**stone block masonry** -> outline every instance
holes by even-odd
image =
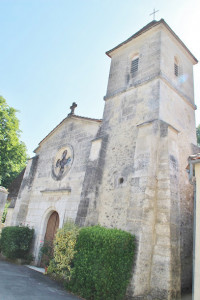
[[[182,290],[191,288],[192,252],[192,243],[188,235],[192,236],[192,210],[193,204],[192,191],[185,171],[188,156],[192,150],[192,144],[196,143],[194,115],[194,107],[192,77],[192,65],[197,62],[190,56],[185,48],[175,38],[163,21],[151,25],[158,24],[135,38],[130,39],[108,52],[111,59],[111,65],[102,124],[99,137],[104,143],[95,161],[89,162],[85,172],[90,174],[90,168],[94,166],[92,176],[86,176],[84,180],[88,184],[83,187],[81,204],[87,198],[87,212],[82,213],[81,225],[90,225],[99,223],[107,227],[116,227],[130,232],[136,236],[137,244],[137,252],[133,275],[127,294],[129,299],[179,299]],[[190,80],[181,86],[174,72],[174,60],[177,54],[180,58],[183,70],[187,70]],[[138,70],[132,75],[131,70],[131,61],[137,54],[138,60]],[[166,52],[164,46],[167,42],[169,46]]]

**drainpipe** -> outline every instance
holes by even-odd
[[[194,298],[194,283],[195,277],[194,279],[195,262],[195,252],[196,234],[196,180],[195,182],[193,174],[194,170],[194,164],[199,163],[200,161],[200,159],[196,159],[198,160],[190,160],[189,163],[189,181],[194,187],[194,213],[193,230],[193,265],[192,288],[192,300],[196,300]]]

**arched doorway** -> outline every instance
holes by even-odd
[[[59,224],[59,216],[57,212],[55,210],[50,216],[48,221],[45,235],[44,240],[46,241],[50,241],[52,242],[55,236],[55,234],[58,228]]]
[[[46,231],[44,239],[44,243],[42,249],[42,251],[41,266],[45,266],[49,264],[48,263],[53,253],[52,254],[53,245],[53,241],[57,230],[59,226],[59,216],[57,212],[55,210],[50,216],[47,223]]]

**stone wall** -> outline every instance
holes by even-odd
[[[91,145],[91,141],[96,135],[100,125],[99,122],[84,120],[74,117],[69,117],[51,134],[40,144],[36,151],[36,156],[30,160],[25,172],[23,181],[20,189],[13,216],[13,224],[17,224],[21,223],[26,224],[35,229],[34,255],[38,263],[38,255],[40,246],[44,239],[47,224],[49,217],[53,211],[57,211],[59,215],[59,227],[62,227],[63,223],[69,218],[75,221],[81,194],[82,186]],[[61,180],[54,178],[52,171],[53,162],[59,150],[66,146],[71,147],[73,154],[73,159],[71,167],[68,173]]]
[[[160,24],[120,47],[115,50],[110,54],[112,58],[102,126],[98,136],[99,150],[98,155],[94,156],[91,149],[90,161],[85,173],[93,172],[91,177],[85,176],[83,187],[79,221],[83,225],[90,225],[99,223],[107,227],[117,227],[128,231],[136,235],[137,247],[136,262],[134,268],[134,273],[128,291],[129,299],[175,299],[179,298],[181,290],[191,288],[192,252],[192,228],[193,192],[188,180],[186,171],[187,159],[192,149],[192,144],[196,143],[194,110],[192,65],[194,62],[182,46],[164,26]],[[185,81],[180,78],[176,78],[174,72],[174,56],[180,57],[182,72],[186,72]],[[138,71],[132,77],[130,69],[132,56],[139,55]],[[82,209],[87,201],[87,210]],[[171,45],[165,48],[166,44]]]
[[[194,276],[193,287],[194,299],[199,299],[200,297],[200,273],[199,269],[200,261],[200,250],[199,252],[200,246],[200,162],[199,157],[200,159],[200,152],[195,159],[196,161],[189,161],[193,163],[194,163],[192,170],[192,172],[195,168],[195,174],[196,180],[193,178],[193,184],[194,184],[196,188],[195,203],[196,205],[195,210],[195,214],[194,219],[195,217],[194,227],[195,225],[194,232],[194,240],[195,238],[194,247],[194,263],[193,268]],[[196,159],[198,158],[198,162]]]
[[[122,51],[122,48],[117,49],[112,56],[112,58],[109,77],[107,90],[106,97],[110,98],[112,96],[120,92],[124,91],[128,88],[137,86],[147,81],[152,77],[158,76],[160,69],[161,38],[161,32],[159,27],[156,27],[151,30],[151,34],[147,32],[135,39],[124,45]],[[137,54],[139,55],[139,59],[138,72],[135,73],[133,77],[131,74],[131,64],[132,58]]]

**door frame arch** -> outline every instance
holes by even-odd
[[[45,235],[47,227],[48,221],[50,217],[53,212],[57,212],[59,217],[59,227],[57,228],[61,228],[62,226],[63,220],[61,219],[61,215],[57,209],[54,206],[50,206],[43,214],[41,220],[41,224],[39,234],[37,238],[36,246],[35,249],[34,253],[35,259],[35,264],[38,265],[39,265],[41,260],[40,253],[40,247],[41,247],[44,240]]]
[[[57,211],[53,211],[50,215],[48,220],[47,221],[46,229],[44,239],[44,241],[48,241],[53,242],[53,241],[55,237],[56,231],[59,227],[60,219],[59,215]]]

